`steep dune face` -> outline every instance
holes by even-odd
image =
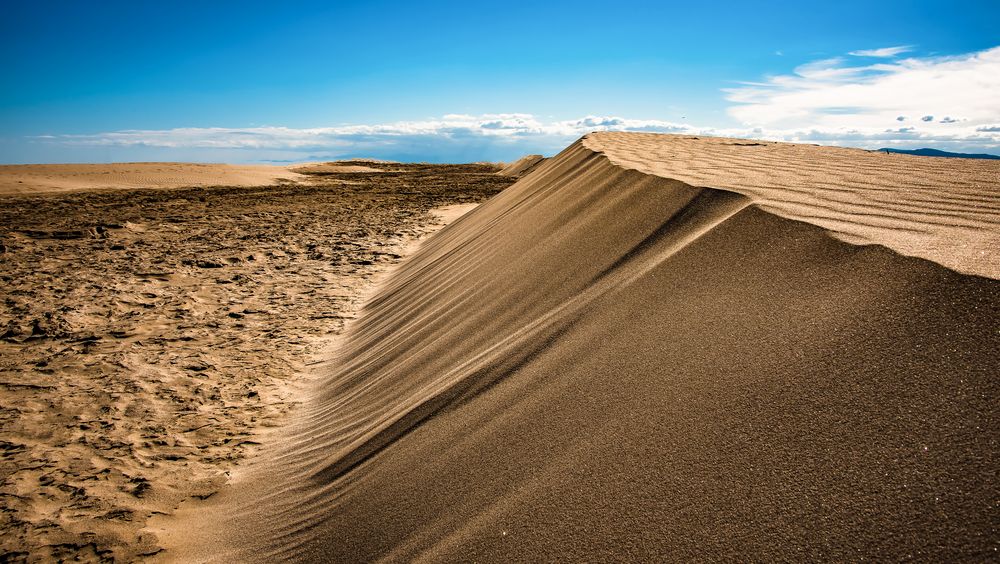
[[[334,371],[318,383],[307,413],[225,491],[168,531],[169,555],[182,559],[360,561],[380,560],[725,559],[987,558],[997,548],[997,361],[1000,284],[992,278],[957,273],[929,260],[901,255],[883,246],[847,244],[814,225],[765,211],[752,191],[709,189],[616,164],[614,155],[589,136],[435,236],[398,272],[370,305],[342,350]],[[992,268],[976,256],[962,257],[971,270]]]

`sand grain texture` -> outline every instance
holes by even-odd
[[[267,429],[277,426],[298,401],[298,390],[326,357],[325,351],[355,314],[378,274],[397,263],[414,240],[439,224],[430,211],[446,205],[444,220],[510,184],[487,166],[394,164],[375,173],[366,171],[381,164],[329,164],[300,183],[258,187],[115,189],[0,197],[0,545],[1,561],[129,561],[161,550],[156,537],[143,528],[151,515],[173,512],[180,500],[213,496],[239,461],[256,449]]]
[[[366,307],[294,423],[220,494],[153,525],[169,547],[161,557],[181,561],[534,561],[567,560],[714,561],[990,560],[998,551],[998,441],[996,360],[999,349],[1000,287],[996,275],[997,163],[915,159],[805,146],[748,146],[746,141],[631,134],[592,134],[425,242]]]

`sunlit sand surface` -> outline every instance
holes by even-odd
[[[279,428],[313,374],[329,360],[327,352],[380,281],[423,237],[513,181],[493,174],[497,168],[478,165],[416,165],[363,162],[299,166],[301,180],[257,187],[130,188],[131,181],[58,194],[41,189],[29,194],[0,195],[0,449],[0,529],[0,560],[114,559],[126,562],[161,550],[157,537],[144,528],[149,516],[172,512],[181,501],[212,496],[227,480],[227,472],[257,449],[268,429]],[[119,166],[92,165],[89,170],[119,170]],[[212,182],[238,181],[224,173]]]

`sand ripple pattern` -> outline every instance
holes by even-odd
[[[902,254],[924,258],[962,272],[1000,279],[1000,161],[925,157],[840,148],[736,139],[632,133],[598,132],[584,137],[583,144],[623,167],[699,186],[737,191],[752,198],[762,208],[782,216],[811,223],[826,228],[849,243],[884,245]]]

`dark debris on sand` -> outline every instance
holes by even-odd
[[[129,560],[158,551],[156,538],[141,529],[152,514],[171,511],[184,498],[210,496],[224,480],[223,473],[257,444],[252,438],[259,429],[275,425],[292,404],[289,383],[354,314],[373,276],[401,258],[401,246],[431,229],[433,207],[480,202],[511,184],[490,166],[364,163],[382,172],[313,174],[309,182],[261,187],[120,190],[0,197],[0,448],[0,561],[43,560],[80,557],[86,560]]]

